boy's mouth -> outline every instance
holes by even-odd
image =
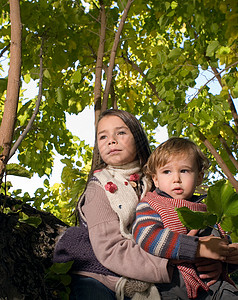
[[[173,192],[177,194],[182,194],[183,193],[183,189],[181,188],[175,188],[174,187]]]

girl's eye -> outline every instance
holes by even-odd
[[[168,170],[164,170],[163,172],[164,174],[168,174],[172,171]]]
[[[186,173],[190,171],[186,169],[184,169],[180,171],[182,172],[180,173]]]
[[[119,134],[117,135],[123,135],[127,133],[125,131],[121,131],[117,133]]]
[[[99,140],[102,140],[106,138],[106,137],[107,136],[103,135],[99,137]]]

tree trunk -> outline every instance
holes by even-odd
[[[60,299],[59,292],[60,282],[52,284],[47,278],[46,273],[47,269],[52,265],[52,258],[55,241],[61,230],[66,228],[65,224],[49,213],[38,211],[30,206],[21,202],[0,194],[0,206],[10,207],[12,213],[5,214],[1,212],[0,215],[0,255],[1,259],[0,268],[0,299],[15,300],[29,299],[34,300],[43,300]],[[31,217],[40,217],[42,221],[38,228],[19,221],[19,213],[14,212],[14,210],[19,211],[19,207],[21,212]]]
[[[4,107],[4,111],[2,121],[0,128],[0,185],[1,185],[3,176],[5,171],[5,167],[7,163],[9,156],[15,124],[19,95],[20,80],[21,58],[21,26],[20,9],[20,5],[19,0],[9,0],[10,8],[11,32],[10,60],[10,65],[8,77],[8,81],[6,98]]]

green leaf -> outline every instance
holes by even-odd
[[[80,83],[82,77],[80,68],[79,70],[78,70],[75,72],[73,74],[71,78],[71,83]]]
[[[56,92],[57,96],[57,100],[60,105],[62,105],[65,98],[64,91],[64,89],[60,87],[58,87]]]
[[[185,226],[191,229],[204,229],[209,226],[213,226],[215,225],[217,220],[217,216],[214,214],[213,214],[206,212],[195,212],[186,207],[182,207],[176,209],[177,212],[180,220]]]
[[[210,114],[205,111],[206,110],[202,110],[199,112],[200,120],[204,119],[203,120],[205,121],[208,122],[212,119],[211,118]]]
[[[208,191],[208,195],[206,201],[208,211],[211,212],[216,213],[219,219],[219,221],[225,216],[237,216],[238,214],[238,194],[235,192],[233,187],[230,182],[229,182],[225,180],[221,180],[214,185],[210,187]]]
[[[44,146],[44,142],[43,141],[38,139],[37,141],[36,139],[35,146],[36,148],[40,150],[43,150]]]
[[[212,23],[211,26],[211,31],[215,33],[217,33],[218,29],[219,29],[219,25],[216,23]]]
[[[221,222],[220,224],[222,228],[225,232],[231,236],[232,240],[232,242],[238,242],[238,230],[237,226],[238,222],[238,216],[234,216],[236,217],[224,217]]]
[[[189,70],[188,70],[184,68],[184,70],[183,68],[180,72],[180,74],[182,77],[186,77],[189,73]]]
[[[70,192],[71,192],[71,196],[73,200],[77,200],[82,192],[85,186],[85,180],[81,178],[78,180],[74,181],[73,185]]]
[[[50,73],[48,69],[45,69],[43,73],[43,74],[47,79],[51,79],[51,77]]]
[[[66,274],[61,274],[60,277],[60,282],[63,283],[64,286],[68,286],[71,282],[72,278],[70,275]]]
[[[221,187],[221,196],[223,209],[227,208],[229,205],[233,200],[231,198],[236,195],[238,196],[234,191],[234,189],[230,182],[228,181],[222,181],[223,183]]]
[[[224,217],[220,223],[220,224],[222,228],[225,232],[229,233],[231,232],[233,227],[233,223],[231,217]]]
[[[229,198],[227,202],[227,205],[225,205],[224,210],[224,214],[227,216],[238,216],[238,194],[234,192]]]
[[[166,1],[164,4],[165,4],[166,9],[167,11],[170,7],[170,3]]]
[[[176,1],[172,1],[171,4],[171,8],[174,9],[178,6],[178,3]]]
[[[214,213],[218,216],[219,220],[223,214],[223,208],[221,196],[221,190],[225,182],[225,180],[220,180],[222,181],[219,181],[214,185],[209,188],[208,193],[206,200],[207,208],[208,212],[213,213]]]
[[[0,78],[0,93],[3,93],[7,88],[7,79],[3,78]]]
[[[166,92],[166,100],[170,101],[174,101],[175,99],[175,95],[173,91],[171,90],[167,91]]]
[[[210,42],[208,46],[206,51],[206,55],[210,57],[214,56],[215,51],[218,49],[219,45],[220,45],[218,41],[214,41]]]
[[[159,51],[157,54],[157,59],[159,64],[164,64],[166,62],[167,58],[166,54],[162,51]],[[156,76],[157,75],[157,71],[154,72],[156,72],[154,76]]]
[[[233,94],[235,98],[238,98],[238,80],[235,85],[233,90]]]
[[[31,77],[29,73],[28,73],[24,75],[24,80],[27,84],[30,83],[31,79]]]
[[[176,59],[180,56],[182,52],[180,48],[174,48],[176,49],[172,49],[169,54],[168,57],[171,59]]]
[[[32,177],[32,173],[25,168],[25,167],[18,165],[20,164],[13,163],[9,163],[11,164],[7,164],[6,169],[7,169],[7,173],[8,175],[12,175],[22,177],[30,178]]]
[[[42,221],[41,217],[33,216],[29,216],[22,212],[21,214],[20,212],[20,215],[19,222],[27,224],[36,228],[40,225]]]
[[[70,262],[62,263],[54,263],[50,268],[51,271],[56,274],[66,274],[71,268],[73,264],[73,261],[68,261]]]
[[[221,46],[217,52],[217,54],[218,56],[223,55],[228,55],[231,51],[230,47]]]

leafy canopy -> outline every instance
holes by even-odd
[[[237,0],[173,1],[139,1],[133,2],[123,28],[116,54],[111,90],[108,101],[108,108],[116,103],[119,108],[124,109],[138,116],[143,123],[151,142],[155,142],[153,138],[153,133],[158,124],[167,126],[169,135],[184,136],[192,138],[208,156],[212,164],[210,180],[217,179],[217,175],[232,178],[234,187],[236,182],[237,168],[236,156],[237,152],[238,124],[237,112],[234,103],[238,95],[237,64]],[[31,130],[18,148],[19,163],[31,173],[50,176],[54,163],[54,153],[57,152],[65,157],[62,161],[65,165],[62,174],[62,182],[52,187],[45,181],[46,190],[40,189],[35,194],[34,205],[55,212],[60,216],[66,216],[73,208],[79,195],[83,191],[92,156],[92,149],[78,138],[73,136],[66,127],[66,114],[78,114],[86,107],[94,104],[94,85],[101,26],[100,17],[100,5],[104,3],[106,14],[106,36],[105,40],[101,83],[102,87],[101,96],[107,79],[110,55],[116,32],[118,28],[126,1],[98,1],[46,0],[36,1],[24,0],[20,2],[22,23],[22,81],[28,82],[32,80],[39,82],[40,49],[43,49],[43,76],[42,97],[40,108]],[[34,111],[37,96],[27,100],[21,90],[14,139],[14,143],[22,133]],[[7,1],[1,0],[0,10],[1,64],[9,58],[8,48],[10,41],[9,7]],[[4,105],[6,91],[7,77],[0,79],[0,120]],[[197,79],[204,74],[211,74],[211,80],[205,80],[204,86],[197,86]],[[211,93],[209,86],[210,82],[216,82],[220,89],[215,93]],[[26,193],[25,200],[30,200]],[[14,195],[20,195],[17,190]]]

